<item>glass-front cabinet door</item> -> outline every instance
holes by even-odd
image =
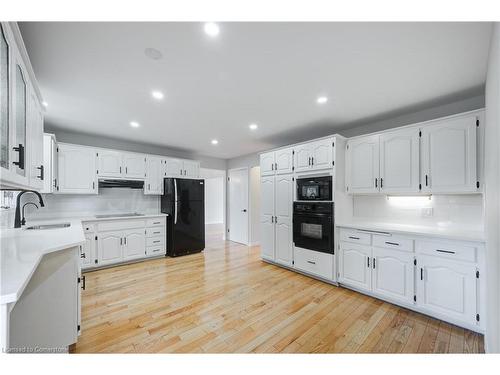
[[[9,46],[5,32],[2,25],[0,23],[0,167],[9,170],[10,152],[10,139],[9,122],[10,120],[9,113],[10,79],[9,74]]]
[[[15,67],[15,85],[14,89],[15,93],[14,99],[15,125],[15,140],[12,148],[14,152],[13,159],[13,163],[16,167],[15,170],[18,175],[26,176],[26,164],[25,160],[26,152],[27,105],[27,86],[24,72],[20,63],[18,62]]]

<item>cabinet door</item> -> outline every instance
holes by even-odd
[[[380,135],[380,191],[388,193],[393,192],[410,192],[414,193],[419,192],[419,129],[406,129]]]
[[[122,161],[122,153],[117,151],[107,150],[97,150],[98,175],[101,177],[109,177],[116,178],[122,177],[123,172]]]
[[[371,258],[371,247],[347,243],[341,243],[340,248],[340,257],[339,268],[340,276],[339,281],[343,284],[365,290],[371,290],[371,269],[372,265]]]
[[[379,191],[379,185],[378,181],[379,175],[379,135],[374,136],[359,138],[348,142],[347,147],[347,160],[346,173],[348,193],[375,193]]]
[[[131,154],[125,153],[123,156],[124,176],[131,178],[137,178],[141,179],[145,178],[146,172],[146,159],[145,155],[139,154]]]
[[[163,166],[161,158],[152,156],[148,156],[146,163],[147,167],[145,184],[144,189],[144,194],[149,195],[160,195],[163,193],[162,188],[162,183],[163,177],[162,168]]]
[[[266,177],[262,177],[261,182],[261,213],[260,217],[261,227],[261,257],[270,260],[275,260],[275,242],[274,209],[275,201],[274,203],[275,180],[273,176]]]
[[[183,163],[184,176],[188,177],[197,178],[199,177],[199,162],[195,161],[188,160],[184,160]]]
[[[96,168],[96,153],[94,149],[75,145],[59,144],[58,149],[58,167],[59,185],[58,193],[73,194],[97,194]]]
[[[275,153],[273,152],[267,152],[269,153],[264,153],[260,155],[260,164],[261,174],[262,176],[273,175],[275,174],[274,165],[275,167]]]
[[[24,65],[21,61],[21,57],[16,53],[15,55],[14,76],[13,96],[14,120],[13,139],[14,139],[11,150],[11,161],[13,165],[13,169],[15,174],[23,178],[23,183],[27,185],[27,170],[28,166],[27,149],[26,151],[27,143],[26,141],[27,137],[28,94],[27,76],[25,72]]]
[[[293,210],[293,181],[291,175],[280,175],[275,177],[275,216],[276,220],[275,227],[275,240],[276,262],[289,266],[292,266],[293,254],[293,228],[292,224]]]
[[[293,172],[293,149],[288,147],[287,149],[283,149],[275,152],[275,166],[276,174],[289,174]]]
[[[294,162],[295,172],[298,172],[310,170],[312,167],[311,163],[312,153],[312,143],[307,143],[305,144],[299,145],[294,148],[295,155]]]
[[[333,168],[332,162],[333,158],[333,143],[332,139],[325,139],[319,141],[313,142],[311,146],[311,158],[312,169],[316,170]]]
[[[97,256],[98,262],[98,266],[102,266],[119,262],[123,260],[123,253],[122,249],[123,239],[123,231],[111,231],[109,232],[103,232],[98,234]]]
[[[140,228],[141,229],[130,230],[123,232],[123,259],[128,260],[137,258],[144,257],[146,252],[145,250],[146,240],[144,229]]]
[[[10,67],[11,56],[10,49],[10,44],[7,39],[6,31],[4,31],[4,27],[0,23],[0,167],[2,171],[2,174],[8,173],[10,166],[10,155],[12,134],[11,133],[11,108],[10,104],[11,100],[11,90]]]
[[[82,269],[88,268],[94,266],[95,250],[95,235],[93,234],[86,234],[85,237],[85,242],[81,247],[81,265]]]
[[[472,325],[477,324],[476,319],[477,306],[476,305],[476,266],[435,257],[420,255],[417,259],[417,289],[418,293],[417,300],[417,305],[433,314],[441,315],[446,318],[453,319]]]
[[[30,143],[29,141],[30,151],[29,163],[30,169],[30,185],[32,189],[40,190],[43,188],[44,180],[46,175],[43,160],[43,113],[37,97],[33,88],[30,88],[30,105],[29,128]]]
[[[375,247],[373,248],[372,271],[372,291],[382,296],[405,303],[413,303],[414,291],[414,257],[412,253],[407,253],[396,250],[386,249]]]
[[[182,161],[183,160],[167,158],[169,159],[166,159],[166,164],[165,168],[166,172],[166,177],[177,177],[181,175],[183,169],[183,165]]]
[[[476,151],[476,116],[467,116],[444,121],[438,124],[422,128],[422,158],[423,162],[422,179],[422,190],[430,192],[477,192]]]

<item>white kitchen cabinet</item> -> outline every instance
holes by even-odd
[[[294,247],[294,268],[300,271],[329,280],[332,280],[333,276],[333,261],[334,255],[317,251],[315,251],[298,247]]]
[[[375,135],[356,139],[347,142],[346,169],[346,177],[347,191],[352,194],[359,193],[376,193],[380,190],[378,181],[379,175],[379,136]]]
[[[4,30],[4,24],[0,23],[0,132],[0,164],[2,179],[3,180],[5,175],[11,174],[11,163],[10,152],[12,145],[11,103],[12,81],[10,77],[11,65],[10,50],[11,52],[11,44],[6,27]]]
[[[162,190],[164,174],[163,167],[163,159],[160,157],[147,155],[146,159],[146,176],[144,188],[144,194],[149,195],[159,195],[163,194],[163,188]]]
[[[477,154],[476,145],[476,131],[478,118],[473,115],[443,120],[433,125],[422,127],[422,192],[440,193],[478,192],[478,181],[476,161]]]
[[[261,175],[263,176],[272,175],[276,174],[274,169],[275,165],[275,152],[271,151],[273,152],[267,152],[260,155],[260,165]]]
[[[405,303],[414,303],[414,253],[406,252],[396,250],[373,247],[372,260],[372,291],[384,298],[395,300]]]
[[[146,236],[144,228],[137,228],[128,230],[123,233],[123,244],[122,242],[123,249],[123,260],[129,260],[144,257],[146,252]]]
[[[429,313],[441,317],[463,322],[472,325],[477,324],[476,318],[477,308],[476,275],[476,265],[453,261],[436,257],[423,255],[418,255],[417,260],[417,305]]]
[[[309,171],[311,168],[312,147],[312,143],[304,143],[306,144],[301,144],[295,147],[294,148],[294,162],[295,172]]]
[[[294,182],[291,174],[287,175],[279,175],[275,177],[275,247],[275,262],[288,266],[292,266],[293,256],[293,228],[292,224],[293,214],[293,192]]]
[[[275,176],[261,177],[261,213],[260,217],[261,229],[261,258],[273,261],[275,260],[275,233],[274,218],[275,196]]]
[[[176,177],[199,178],[199,169],[200,165],[198,161],[168,158],[164,160],[167,161],[165,165],[166,177]]]
[[[199,169],[200,165],[198,161],[188,160],[184,160],[183,163],[184,176],[187,177],[195,178],[199,178]]]
[[[86,269],[93,266],[96,252],[95,247],[96,242],[95,239],[95,235],[92,233],[86,233],[85,236],[85,243],[79,247],[81,252],[80,255],[81,260],[80,263],[82,269]]]
[[[98,150],[97,155],[97,169],[99,177],[114,178],[118,178],[122,177],[122,152],[113,150]]]
[[[371,247],[367,246],[350,243],[346,243],[342,242],[340,245],[339,260],[339,281],[343,284],[367,291],[371,291],[371,269],[372,265],[371,258],[372,251]]]
[[[122,249],[123,243],[123,231],[111,231],[107,232],[102,232],[98,234],[97,247],[97,255],[98,265],[102,266],[110,264],[117,263],[123,260],[123,253]]]
[[[294,162],[295,172],[299,172],[328,169],[333,167],[333,138],[329,138],[298,145],[294,149]]]
[[[144,179],[146,176],[146,156],[142,154],[124,153],[123,156],[123,177],[137,179]]]
[[[31,188],[39,191],[44,188],[45,170],[43,160],[43,130],[44,126],[43,119],[43,111],[35,92],[30,84],[28,94],[28,131],[29,171],[29,183]]]
[[[57,192],[63,194],[97,194],[96,154],[95,149],[89,147],[59,143],[58,148],[58,188]]]
[[[387,133],[380,134],[380,175],[379,184],[380,192],[387,193],[419,193],[419,128],[410,128]],[[365,152],[370,153],[369,148],[365,145]],[[375,168],[372,164],[372,171]]]
[[[182,160],[178,159],[170,158],[168,158],[165,165],[166,177],[180,177],[183,172],[183,165]]]
[[[55,135],[51,134],[44,134],[43,139],[43,158],[44,174],[43,187],[40,193],[47,193],[45,194],[53,193],[57,190],[58,176],[58,162],[57,145]]]

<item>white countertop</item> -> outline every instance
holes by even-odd
[[[419,235],[435,237],[446,239],[455,240],[479,242],[485,242],[485,235],[483,231],[477,230],[468,230],[463,228],[444,226],[425,226],[404,224],[392,223],[386,223],[374,221],[362,220],[353,220],[351,221],[342,221],[334,223],[339,227],[352,228],[364,230],[382,231],[401,234],[412,235]]]
[[[27,230],[23,228],[15,229],[2,229],[0,237],[0,276],[1,280],[0,291],[0,304],[5,304],[17,301],[20,297],[45,253],[46,254],[62,250],[83,244],[85,240],[81,221],[77,219],[59,219],[55,220],[46,220],[38,222],[30,222],[29,225],[38,224],[61,223],[68,222],[72,225],[66,228],[39,230]]]

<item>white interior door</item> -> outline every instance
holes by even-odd
[[[229,240],[245,244],[248,244],[248,229],[249,225],[248,204],[248,171],[247,167],[242,169],[229,170]]]

